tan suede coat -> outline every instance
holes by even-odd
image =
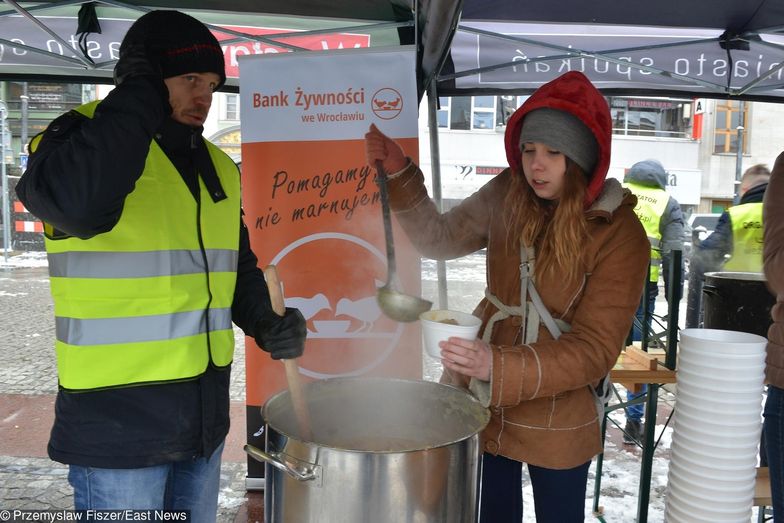
[[[649,244],[642,226],[633,211],[637,199],[615,180],[610,180],[587,214],[589,238],[583,281],[566,287],[560,279],[537,279],[536,287],[552,316],[571,324],[571,330],[555,341],[544,327],[539,328],[539,341],[530,345],[520,344],[521,320],[517,315],[496,323],[492,336],[491,421],[482,435],[484,451],[543,467],[559,469],[577,467],[601,451],[600,427],[591,387],[612,369],[622,349],[640,298],[649,260]],[[466,255],[482,248],[487,248],[488,290],[507,305],[520,305],[520,251],[509,252],[506,246],[507,228],[502,216],[503,203],[512,175],[510,168],[504,171],[450,212],[440,216],[427,194],[421,172],[413,164],[389,183],[392,206],[396,216],[417,248],[427,257],[445,259]],[[485,323],[497,309],[483,298],[474,312]],[[469,384],[465,376],[444,376],[443,381],[463,386]]]
[[[784,152],[776,160],[764,198],[763,209],[764,236],[763,243],[763,268],[769,289],[777,296],[777,300],[771,311],[773,322],[769,328],[766,362],[766,381],[772,385],[784,389]]]

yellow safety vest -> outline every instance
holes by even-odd
[[[669,195],[665,190],[642,185],[631,182],[627,182],[622,185],[628,188],[636,195],[638,201],[634,210],[644,227],[651,246],[651,264],[649,274],[649,282],[658,282],[661,265],[661,238],[660,226],[661,218],[665,211],[669,200]]]
[[[724,266],[724,270],[736,272],[763,272],[763,241],[762,202],[755,202],[730,207],[728,211],[731,220],[733,249],[731,256]]]
[[[73,237],[45,239],[56,322],[56,351],[60,386],[66,389],[83,390],[192,379],[204,373],[210,361],[217,367],[227,367],[233,360],[234,340],[231,313],[236,278],[240,214],[240,182],[236,166],[226,154],[207,142],[208,149],[227,198],[214,203],[200,178],[200,202],[196,201],[179,173],[154,140],[141,176],[125,200],[120,220],[112,230],[85,240]],[[91,118],[97,101],[76,109]]]

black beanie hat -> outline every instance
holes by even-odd
[[[131,46],[143,44],[150,56],[158,61],[164,79],[183,74],[212,72],[218,74],[220,79],[217,89],[225,83],[225,66],[223,53],[216,38],[204,24],[191,16],[177,11],[156,10],[142,15],[129,29],[120,45],[120,59]]]

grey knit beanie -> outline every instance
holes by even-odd
[[[547,108],[540,108],[532,111],[524,117],[519,144],[521,148],[525,142],[541,142],[559,151],[579,165],[587,175],[591,175],[598,158],[598,144],[593,134],[585,124],[575,116],[565,111]]]

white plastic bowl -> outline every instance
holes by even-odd
[[[717,357],[727,354],[748,355],[760,352],[764,352],[767,341],[764,337],[758,335],[734,331],[715,329],[697,329],[689,328],[680,331],[680,352],[686,354],[696,351],[708,352]]]
[[[696,504],[680,496],[680,489],[668,489],[668,494],[666,502],[668,510],[675,509],[679,517],[673,517],[665,520],[671,523],[684,523],[701,522],[714,523],[737,522],[748,522],[751,518],[751,502],[747,507],[741,507],[734,510],[728,510],[712,509],[710,503],[700,504]],[[671,515],[675,516],[675,512]]]
[[[760,352],[747,355],[722,355],[718,357],[700,353],[695,353],[679,354],[677,362],[678,369],[684,367],[706,369],[723,374],[732,374],[737,370],[741,370],[745,372],[748,370],[755,370],[765,366],[765,352]]]
[[[752,403],[746,399],[738,398],[712,394],[701,391],[697,394],[688,389],[683,391],[683,387],[678,387],[676,393],[676,407],[679,402],[685,401],[692,405],[696,405],[709,411],[721,413],[728,412],[757,412],[757,404],[755,403],[753,408],[750,408]],[[761,414],[762,404],[762,398],[760,395],[759,402],[759,411]]]
[[[427,354],[435,358],[441,358],[439,342],[445,341],[450,337],[457,337],[470,340],[476,339],[482,321],[476,316],[463,312],[447,310],[431,310],[421,313],[420,318],[422,327],[423,343]],[[458,323],[456,325],[442,322],[450,320]]]
[[[672,446],[684,447],[695,455],[701,457],[715,460],[720,458],[725,463],[736,465],[746,465],[751,459],[755,464],[758,453],[758,444],[747,442],[746,445],[742,445],[737,442],[733,441],[728,444],[724,442],[717,442],[707,441],[703,439],[695,441],[693,435],[684,433],[675,434],[673,433]]]
[[[762,401],[763,393],[763,388],[761,382],[759,387],[745,385],[734,388],[731,384],[726,384],[722,387],[699,383],[694,381],[680,380],[682,374],[678,379],[676,397],[677,401],[677,392],[684,391],[698,397],[704,396],[711,397],[716,401],[734,400],[738,402],[747,402],[751,405]]]
[[[755,439],[758,445],[761,432],[761,426],[726,428],[720,432],[716,431],[714,426],[709,427],[702,423],[689,421],[679,420],[676,414],[673,426],[673,441],[679,435],[686,435],[692,441],[709,441],[717,446],[721,446],[725,448],[735,448],[744,449],[749,445],[755,443]]]
[[[745,519],[732,514],[712,515],[704,515],[699,511],[684,506],[678,496],[679,493],[673,494],[668,493],[665,504],[665,512],[664,521],[671,523],[737,523]],[[750,517],[744,520],[749,521]]]
[[[714,510],[737,512],[750,508],[753,500],[754,490],[754,480],[750,485],[746,485],[733,492],[719,492],[713,491],[703,485],[695,484],[684,481],[675,475],[668,476],[668,486],[671,492],[677,492],[678,497],[694,505],[707,506]]]
[[[736,393],[758,393],[762,396],[764,377],[764,372],[760,372],[750,373],[734,377],[726,377],[707,374],[699,374],[690,369],[681,367],[676,370],[677,380],[677,387],[684,385],[697,387],[708,390],[714,390],[723,394]]]
[[[718,423],[735,427],[740,426],[752,426],[761,422],[761,417],[759,412],[755,412],[739,408],[735,410],[728,408],[724,413],[707,409],[702,403],[695,403],[688,401],[680,397],[675,406],[675,409],[679,416],[692,418],[695,417],[706,417],[712,420],[711,423]]]
[[[671,451],[670,470],[680,472],[682,477],[687,478],[693,483],[709,485],[717,489],[728,489],[730,484],[735,485],[754,484],[756,475],[756,456],[748,455],[740,459],[725,459],[721,456],[709,458],[703,455],[698,455],[674,442]]]

